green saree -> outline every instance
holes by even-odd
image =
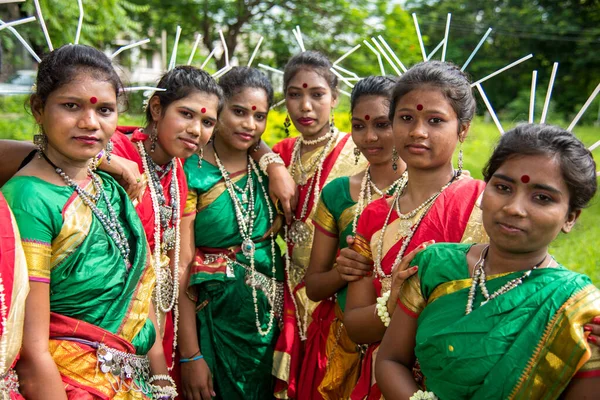
[[[48,283],[50,287],[50,351],[69,390],[90,392],[102,398],[113,398],[116,394],[107,378],[99,370],[96,349],[80,341],[97,342],[130,354],[145,355],[153,345],[155,338],[154,326],[148,317],[155,272],[147,260],[146,241],[142,225],[124,190],[110,176],[99,172],[103,187],[124,230],[130,246],[129,267],[124,261],[116,245],[92,211],[70,187],[55,185],[31,176],[16,176],[1,189],[14,213],[21,235],[31,281]],[[106,201],[102,197],[97,203],[98,208],[107,213]],[[94,194],[93,184],[89,181],[83,188]],[[134,398],[141,398],[138,392]]]
[[[415,353],[420,362],[427,390],[434,392],[440,399],[557,399],[573,379],[600,375],[600,353],[597,346],[589,347],[586,338],[589,333],[583,331],[583,325],[600,313],[600,291],[594,287],[588,277],[568,270],[563,267],[537,269],[520,285],[482,306],[483,297],[478,289],[472,313],[465,315],[468,293],[472,282],[466,262],[466,254],[472,245],[460,244],[437,244],[429,247],[416,256],[412,264],[419,265],[419,274],[407,280],[399,300],[399,306],[408,314],[418,318]],[[491,294],[511,280],[522,276],[521,272],[488,276],[487,287]]]
[[[218,168],[204,161],[201,170],[197,166],[197,156],[193,156],[184,164],[189,190],[185,213],[196,212],[194,228],[197,252],[192,266],[189,284],[196,297],[199,346],[213,374],[214,389],[219,399],[267,399],[273,396],[273,351],[279,332],[278,319],[282,304],[284,269],[278,246],[275,256],[277,291],[281,298],[271,298],[272,256],[270,234],[272,230],[278,231],[281,221],[277,218],[273,226],[269,226],[269,210],[257,177],[253,175],[255,202],[254,229],[252,239],[256,246],[254,257],[258,279],[256,304],[258,312],[256,316],[250,277],[250,261],[240,250],[242,239],[231,199]],[[245,172],[231,175],[232,181],[241,188],[245,187],[248,178]],[[272,311],[277,316],[269,333],[264,336],[258,333],[257,324],[266,331]],[[263,184],[267,185],[267,178],[262,175]]]

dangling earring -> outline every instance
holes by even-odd
[[[463,166],[463,156],[462,143],[461,141],[459,146],[458,161],[458,166],[457,177],[461,175],[462,174]]]
[[[42,126],[40,124],[39,129],[39,133],[35,135],[34,136],[33,141],[35,145],[37,148],[37,154],[38,158],[41,158],[42,154],[46,149],[47,145],[47,137],[44,131]]]
[[[392,153],[392,159],[393,163],[392,164],[392,169],[396,172],[398,168],[398,167],[397,163],[399,159],[399,155],[394,145]]]
[[[332,108],[331,112],[330,125],[330,130],[333,134],[333,132],[335,128],[334,113]]]
[[[204,147],[201,147],[198,153],[198,161],[197,166],[198,168],[202,168],[203,155],[204,151]]]
[[[358,147],[355,147],[354,150],[355,161],[355,165],[358,165],[361,153]]]
[[[291,122],[288,114],[285,119],[283,124],[286,137],[290,137],[289,127],[291,126]]]
[[[255,144],[257,145],[253,146],[253,152],[257,152],[260,148],[261,142],[260,140]]]
[[[152,132],[150,134],[151,147],[150,150],[152,153],[155,152],[156,144],[156,142],[158,138],[157,125],[155,121],[153,124]]]
[[[106,146],[105,150],[106,160],[109,165],[111,161],[111,155],[114,148],[114,146],[111,140],[109,140]]]

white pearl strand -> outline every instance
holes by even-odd
[[[320,181],[324,162],[331,149],[336,141],[339,131],[335,128],[329,132],[331,134],[328,141],[323,150],[318,161],[317,169],[312,178],[311,186],[309,188],[302,207],[299,221],[304,220],[308,212],[308,205],[310,197],[310,191],[314,189],[314,199],[313,204],[317,204],[320,193],[319,185]],[[295,309],[296,316],[296,320],[299,330],[299,335],[302,341],[306,340],[306,333],[308,326],[308,306],[305,308],[302,320],[298,314],[298,308],[291,284],[290,280],[286,278]],[[298,162],[301,166],[301,152],[302,138],[295,142],[291,160],[292,158],[291,168],[292,174]],[[291,266],[291,260],[289,256],[289,251],[286,251],[285,258],[285,263],[286,275],[289,279]],[[288,235],[289,229],[285,225],[284,232],[284,236],[286,243],[291,243]]]
[[[395,208],[400,218],[404,216],[400,212],[399,205],[400,197],[406,187],[407,181],[400,190],[398,190],[395,196],[382,228],[381,233],[378,239],[376,255],[374,262],[375,266],[375,274],[380,279],[391,278],[394,266],[396,266],[401,260],[413,236],[421,222],[435,201],[450,184],[454,181],[454,177],[437,192],[425,201],[414,210],[407,214],[411,216],[405,219],[409,219],[416,215],[420,210],[424,209],[424,211],[416,223],[411,228],[409,234],[405,237],[400,250],[396,257],[389,275],[384,272],[382,267],[383,249],[383,243],[386,230],[392,213]]]
[[[372,188],[380,198],[384,196],[384,192],[387,193],[391,191],[394,193],[405,185],[408,179],[408,174],[406,170],[396,181],[394,181],[387,189],[381,190],[372,182],[370,174],[370,165],[366,171],[361,183],[361,186],[356,207],[355,208],[352,229],[352,233],[356,234],[357,223],[360,216],[366,207],[373,201],[371,189]]]
[[[175,222],[175,244],[173,269],[172,274],[165,275],[159,268],[161,256],[161,239],[160,208],[158,202],[158,198],[152,178],[147,180],[151,198],[154,216],[154,249],[153,254],[156,279],[156,287],[155,292],[157,297],[155,306],[156,308],[157,324],[160,332],[159,310],[166,314],[173,309],[174,340],[172,358],[172,364],[168,369],[170,372],[174,368],[178,334],[178,326],[179,312],[178,308],[179,278],[178,274],[180,259],[180,249],[181,245],[180,226],[181,217],[180,202],[180,190],[176,174],[178,162],[176,159],[171,172],[171,179],[175,181],[175,202],[178,206]],[[167,307],[163,307],[163,300],[162,295],[165,279],[173,279],[173,291],[172,296]],[[141,157],[144,171],[148,176],[151,172],[147,162],[147,154],[142,141],[136,143]]]
[[[273,230],[274,214],[270,203],[270,199],[264,186],[263,180],[253,159],[248,156],[248,176],[250,196],[248,210],[246,213],[250,215],[247,225],[244,218],[244,211],[233,187],[235,185],[232,181],[227,171],[215,151],[215,161],[220,171],[235,209],[236,218],[244,241],[251,240],[254,227],[254,211],[255,201],[252,176],[251,172],[254,171],[257,176],[269,213],[269,224],[271,228],[270,236],[272,261],[271,272],[271,298],[275,300],[277,287],[276,283],[276,258],[275,239]],[[274,303],[271,307],[267,329],[263,331],[259,317],[258,302],[256,285],[254,285],[256,273],[254,251],[250,254],[250,263],[252,278],[252,286],[253,301],[257,331],[262,336],[267,336],[271,331],[274,324],[275,316]]]
[[[517,287],[522,284],[524,280],[530,276],[533,270],[537,269],[543,263],[547,256],[538,263],[528,270],[521,276],[511,280],[490,295],[486,286],[485,261],[489,247],[487,244],[486,246],[482,251],[479,259],[474,267],[472,282],[469,292],[465,315],[470,314],[473,310],[473,305],[477,286],[479,285],[482,294],[485,299],[480,305],[481,306],[501,295]],[[546,267],[553,261],[551,257]]]
[[[311,140],[307,140],[302,136],[299,137],[299,139],[303,145],[314,145],[319,144],[326,141],[327,140],[332,136],[333,132],[334,131],[330,130],[326,134],[316,139]]]

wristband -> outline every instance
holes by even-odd
[[[204,358],[204,356],[203,355],[199,355],[191,358],[183,358],[179,360],[179,363],[186,363],[196,361]]]

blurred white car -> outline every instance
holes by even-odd
[[[33,85],[35,82],[37,74],[37,71],[33,70],[18,70],[5,82],[0,84],[0,93],[7,92],[14,92],[15,94],[22,93],[30,93]]]

